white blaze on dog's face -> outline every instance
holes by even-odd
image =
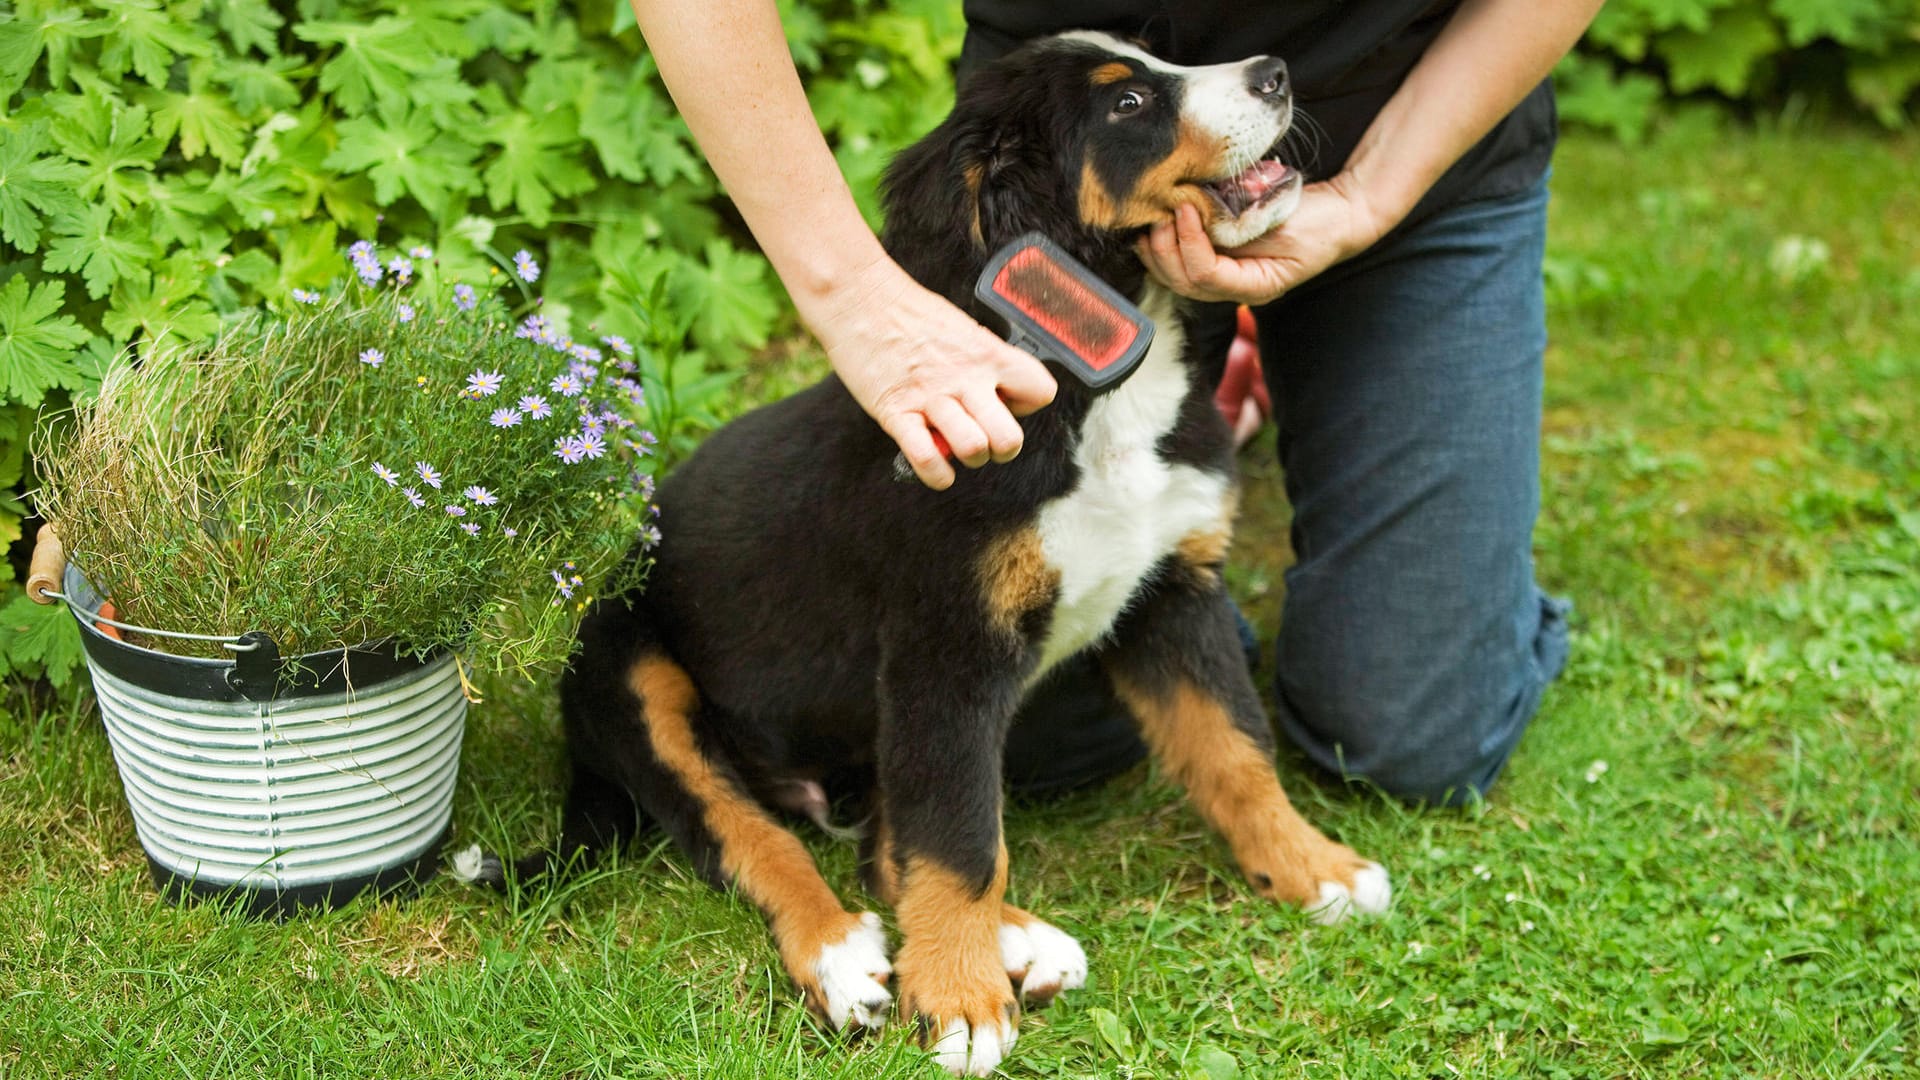
[[[1303,178],[1277,157],[1292,118],[1292,96],[1283,62],[1263,55],[1232,63],[1195,67],[1175,66],[1106,33],[1083,31],[1062,35],[1062,40],[1092,47],[1087,75],[1094,114],[1087,132],[1079,202],[1081,220],[1096,227],[1123,231],[1170,220],[1179,204],[1194,205],[1215,245],[1228,248],[1251,241],[1284,221],[1297,205]]]

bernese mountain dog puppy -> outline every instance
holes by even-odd
[[[886,248],[918,281],[986,321],[972,286],[992,252],[1022,233],[1041,231],[1138,304],[1159,326],[1149,354],[1125,383],[1097,397],[1064,379],[1054,404],[1024,419],[1025,449],[1014,462],[967,471],[944,493],[894,479],[895,446],[835,378],[728,423],[662,483],[658,498],[662,542],[644,592],[597,602],[581,630],[582,649],[561,688],[572,775],[559,847],[521,862],[526,876],[620,844],[644,822],[657,823],[713,884],[737,889],[765,914],[786,969],[816,1012],[837,1029],[879,1027],[897,1000],[951,1071],[989,1073],[1014,1041],[1020,1008],[1084,983],[1086,954],[1070,936],[1004,900],[1009,874],[1002,832],[1002,743],[1022,697],[1056,663],[1086,650],[1096,654],[1158,761],[1226,840],[1256,893],[1310,909],[1321,922],[1387,908],[1387,873],[1312,827],[1291,806],[1274,772],[1271,729],[1249,675],[1221,574],[1236,504],[1232,439],[1210,396],[1223,358],[1188,354],[1180,300],[1147,278],[1132,245],[1143,229],[1192,203],[1222,247],[1248,241],[1283,220],[1297,202],[1301,178],[1275,155],[1292,115],[1284,64],[1268,57],[1206,67],[1176,67],[1109,35],[1079,31],[1029,44],[965,82],[949,119],[894,161],[885,183]],[[781,816],[798,804],[823,817],[827,799],[855,800],[866,817],[863,868],[868,890],[895,911],[896,952],[876,914],[847,909]]]

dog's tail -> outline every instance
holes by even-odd
[[[620,847],[641,828],[643,820],[639,806],[624,787],[576,761],[563,816],[562,836],[556,846],[535,851],[510,863],[505,859],[474,844],[447,858],[448,873],[458,880],[504,891],[513,883],[527,883],[544,877],[559,881],[573,872],[593,865],[603,853]]]

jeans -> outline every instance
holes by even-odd
[[[1542,273],[1547,188],[1545,178],[1526,191],[1443,208],[1257,311],[1263,364],[1274,400],[1296,563],[1289,570],[1273,671],[1278,730],[1319,766],[1410,800],[1457,805],[1489,789],[1567,657],[1567,606],[1535,585],[1530,540],[1539,505],[1539,450],[1545,335]],[[1025,708],[1009,742],[1008,774],[1018,789],[1068,785],[1073,763],[1131,763],[1139,746],[1117,720],[1088,723],[1110,697],[1091,665],[1052,676]],[[1239,546],[1273,542],[1241,532]]]
[[[1296,562],[1290,569],[1276,651],[1275,692],[1278,729],[1318,764],[1407,798],[1456,804],[1488,790],[1567,657],[1566,605],[1535,585],[1530,539],[1539,507],[1541,406],[1545,336],[1542,271],[1548,185],[1544,179],[1520,194],[1465,203],[1439,212],[1257,312],[1263,361],[1275,405]]]

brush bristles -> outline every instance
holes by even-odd
[[[1077,354],[1093,370],[1099,372],[1124,356],[1140,331],[1136,325],[1053,260],[1039,247],[1029,247],[1014,254],[995,278],[991,290],[1031,322]]]

